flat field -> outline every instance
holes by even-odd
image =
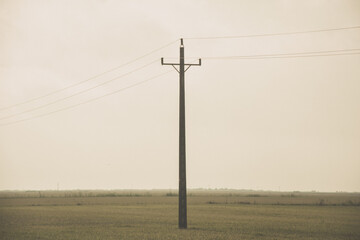
[[[277,192],[221,190],[193,190],[188,193],[188,229],[180,231],[177,227],[178,200],[175,191],[158,190],[138,191],[31,191],[24,192],[18,191],[0,192],[0,239],[132,239],[257,239],[360,239],[360,193],[331,193]]]

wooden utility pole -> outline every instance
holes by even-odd
[[[201,60],[200,58],[198,64],[185,64],[184,49],[183,39],[181,39],[180,52],[180,63],[165,63],[162,57],[161,60],[161,65],[170,65],[174,67],[177,72],[179,72],[180,87],[179,92],[180,93],[179,100],[179,220],[178,224],[180,229],[187,229],[187,206],[186,173],[186,148],[185,125],[185,72],[192,66],[201,66]],[[174,66],[179,66],[179,69],[178,69]]]

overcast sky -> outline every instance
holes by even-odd
[[[187,181],[189,188],[225,188],[294,191],[360,191],[360,54],[331,56],[257,59],[206,59],[213,57],[313,52],[360,48],[360,28],[321,32],[228,39],[189,39],[198,38],[297,32],[360,26],[360,0],[307,0],[291,1],[279,0],[153,1],[124,0],[120,1],[46,1],[0,0],[0,189],[89,189],[128,189],[147,188],[175,189],[178,185],[178,73],[170,66],[161,66],[159,58],[164,57],[167,62],[178,62],[179,38],[184,37],[186,62],[193,62],[196,57],[203,57],[203,66],[190,68],[186,73]],[[165,75],[100,99],[59,112],[51,113],[133,85],[168,71]],[[162,46],[166,47],[129,64],[95,78],[91,78],[146,54]],[[118,77],[122,77],[72,97],[67,97]],[[9,108],[4,108],[61,90],[57,93]]]

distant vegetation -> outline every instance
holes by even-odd
[[[197,189],[197,190],[188,190],[188,197],[190,201],[211,204],[243,204],[288,205],[308,205],[331,206],[360,206],[360,193],[331,193],[309,192],[268,192],[262,191],[258,192],[254,191],[234,190],[226,190],[222,189],[218,190],[209,190]],[[0,191],[0,199],[33,198],[131,198],[136,197],[140,198],[145,197],[177,197],[178,195],[177,190],[91,190],[71,190],[67,191]]]

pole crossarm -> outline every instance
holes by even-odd
[[[169,65],[173,66],[175,70],[179,73],[181,72],[174,66],[179,66],[182,64],[178,63],[164,63],[164,58],[161,58],[161,64],[164,65]],[[201,59],[198,59],[198,63],[194,64],[185,64],[184,62],[183,66],[187,66],[185,70],[183,71],[185,72],[192,66],[201,66]]]
[[[161,64],[164,65],[180,66],[180,63],[164,63],[164,58],[161,58]],[[188,64],[184,63],[184,66],[190,66],[188,67],[193,66],[201,66],[202,61],[200,60],[202,59],[198,59],[198,63],[194,64]]]

